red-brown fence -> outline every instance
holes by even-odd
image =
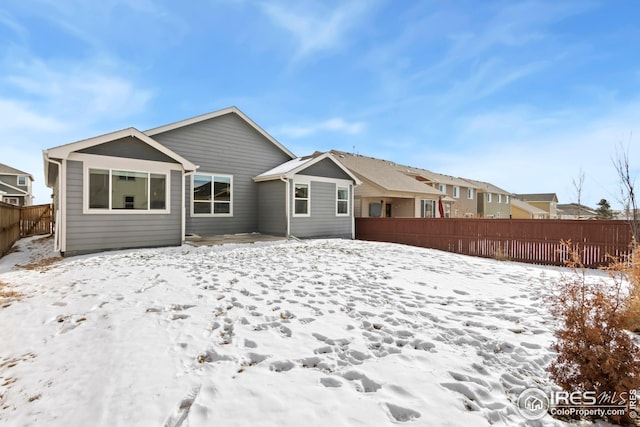
[[[2,257],[13,245],[20,237],[20,207],[0,202],[0,257]]]
[[[0,202],[0,257],[7,253],[19,238],[36,235],[49,234],[53,232],[53,209],[51,204],[20,207]]]
[[[566,258],[561,242],[570,241],[577,245],[582,255],[584,265],[588,267],[597,267],[607,264],[610,260],[609,256],[618,256],[628,253],[632,237],[630,225],[627,221],[604,220],[536,220],[514,219],[412,218],[356,218],[356,238],[363,240],[391,242],[436,249],[473,256],[506,259],[528,263],[552,265],[563,265]]]

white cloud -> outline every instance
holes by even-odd
[[[81,60],[60,62],[46,62],[25,52],[15,49],[0,59],[0,66],[3,70],[0,79],[0,148],[2,162],[33,174],[36,180],[33,189],[36,203],[49,203],[51,191],[45,187],[42,171],[42,150],[98,134],[120,127],[130,126],[131,116],[144,110],[153,94],[151,90],[140,88],[136,82],[118,72],[116,62],[108,66],[104,61]]]
[[[426,153],[423,161],[439,172],[488,181],[514,193],[533,193],[554,192],[558,194],[561,203],[575,202],[576,197],[572,182],[578,175],[580,168],[585,172],[585,182],[582,197],[583,203],[593,206],[602,198],[606,198],[613,206],[617,205],[620,192],[618,178],[612,162],[619,144],[629,145],[629,159],[635,175],[640,174],[640,140],[637,135],[637,127],[640,122],[640,99],[635,99],[609,110],[588,114],[584,111],[571,113],[567,111],[540,111],[524,106],[484,113],[463,118],[458,123],[458,132],[452,136],[449,151],[435,150]],[[451,146],[466,147],[459,152],[451,152]]]
[[[35,132],[60,132],[68,129],[68,124],[56,118],[36,112],[30,109],[28,105],[12,100],[7,100],[0,98],[0,115],[3,119],[0,125],[0,135],[6,135],[6,133],[21,130],[27,130]]]
[[[291,34],[298,45],[294,60],[299,60],[315,53],[341,48],[348,43],[347,35],[360,24],[363,18],[370,9],[372,2],[352,1],[340,2],[335,8],[328,8],[321,3],[295,2],[266,2],[262,4],[262,9],[274,24]]]
[[[363,122],[356,122],[350,123],[342,118],[331,118],[331,119],[314,124],[304,125],[284,125],[279,128],[278,132],[293,138],[298,138],[307,137],[322,132],[335,132],[353,135],[360,133],[364,129],[365,125]]]

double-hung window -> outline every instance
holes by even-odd
[[[348,187],[343,187],[337,186],[337,206],[336,215],[349,215],[349,191]]]
[[[474,197],[474,190],[472,188],[468,188],[468,199],[473,199]]]
[[[487,194],[486,198],[487,196],[487,202],[490,203],[492,202],[492,193],[485,193]]]
[[[454,186],[453,189],[453,197],[455,198],[459,198],[460,196],[460,187],[456,186]]]
[[[309,189],[309,183],[295,183],[294,186],[295,190],[294,199],[294,215],[307,216],[309,215],[309,202],[310,198]]]
[[[90,168],[88,172],[89,183],[88,188],[88,210],[104,210],[117,211],[121,210],[144,211],[166,211],[168,207],[167,186],[167,175],[156,173],[122,170]]]
[[[18,176],[17,181],[17,185],[20,186],[27,186],[27,177],[25,176]]]
[[[193,194],[193,202],[192,211],[193,215],[226,216],[232,216],[232,183],[233,181],[232,176],[227,175],[207,174],[194,174],[192,184]]]

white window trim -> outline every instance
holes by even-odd
[[[311,217],[311,180],[293,180],[292,190],[293,188],[292,195],[293,200],[292,207],[292,217]],[[295,189],[296,185],[307,185],[307,199],[299,198],[299,199],[295,197]],[[307,213],[301,214],[296,213],[295,204],[296,200],[307,200]]]
[[[20,186],[27,186],[27,177],[23,175],[21,175],[17,177],[17,185]],[[23,183],[21,183],[21,180],[23,180]]]
[[[492,193],[489,192],[485,194],[487,194],[487,203],[492,203]]]
[[[447,189],[447,185],[445,184],[439,184],[439,188],[438,186],[439,191],[440,191],[446,194]]]
[[[473,200],[474,198],[474,190],[471,188],[469,188],[467,193],[468,197],[469,200]]]
[[[458,198],[460,198],[460,187],[458,186],[454,186],[453,189],[453,197],[457,199]]]
[[[344,186],[336,185],[336,216],[342,217],[346,217],[350,216],[350,209],[351,205],[350,200],[351,199],[350,194],[350,186]],[[347,203],[347,212],[345,213],[339,213],[338,211],[339,201],[346,201]],[[338,197],[340,188],[341,189],[346,189],[347,191],[347,198],[345,199],[339,199]]]
[[[199,171],[191,175],[190,196],[190,216],[195,218],[208,217],[233,217],[234,195],[234,184],[233,175],[213,173],[203,172]],[[194,213],[194,207],[195,201],[193,196],[195,175],[201,175],[210,176],[212,179],[212,184],[213,184],[215,177],[224,178],[229,178],[230,180],[231,193],[230,198],[230,213],[213,213],[213,206],[214,202],[213,198],[210,202],[212,206],[212,213]]]
[[[106,215],[148,215],[171,214],[171,200],[170,196],[171,192],[171,170],[181,170],[179,165],[152,161],[104,156],[81,154],[83,153],[71,153],[68,160],[83,162],[83,214],[91,215],[95,214]],[[109,171],[110,177],[113,170],[136,172],[165,175],[166,179],[165,195],[166,209],[149,209],[144,210],[128,209],[101,209],[89,208],[89,169],[100,169]],[[111,207],[111,191],[109,191],[109,203]]]
[[[500,203],[498,204],[502,203],[502,194],[498,194],[498,198],[497,203]]]

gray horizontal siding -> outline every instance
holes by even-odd
[[[351,216],[336,216],[336,195],[337,187],[335,183],[318,182],[312,181],[310,187],[310,217],[291,217],[291,235],[302,238],[317,237],[335,237],[352,238],[352,220]],[[293,206],[293,191],[291,197],[291,206]]]
[[[194,217],[190,216],[192,199],[190,178],[187,178],[186,192],[187,210],[186,232],[205,236],[253,232],[259,231],[258,184],[253,181],[254,177],[289,160],[289,156],[234,113],[232,113],[152,136],[155,140],[199,166],[198,172],[233,175],[233,217]]]
[[[78,151],[82,153],[118,157],[164,162],[167,163],[177,163],[175,160],[145,143],[133,137],[126,137],[117,140],[94,146]]]
[[[28,185],[22,186],[23,185],[18,185],[18,176],[16,175],[0,175],[0,184],[3,183],[10,185],[13,187],[20,189],[24,191],[28,191]],[[12,192],[11,193],[17,192],[13,189],[8,188],[4,191]],[[29,180],[27,177],[27,184]],[[25,175],[20,175],[23,176],[27,176]]]
[[[281,181],[269,181],[258,183],[259,194],[258,201],[258,215],[259,233],[282,236],[286,235],[286,184]]]
[[[353,180],[350,176],[335,163],[331,159],[325,158],[319,162],[314,164],[307,168],[297,173],[303,175],[333,178],[338,179]]]
[[[182,241],[181,230],[181,209],[182,173],[178,171],[171,171],[171,184],[170,195],[171,210],[170,214],[131,214],[83,214],[83,171],[82,162],[74,161],[67,161],[66,224],[66,235],[67,239],[65,255],[116,249],[180,245]]]

